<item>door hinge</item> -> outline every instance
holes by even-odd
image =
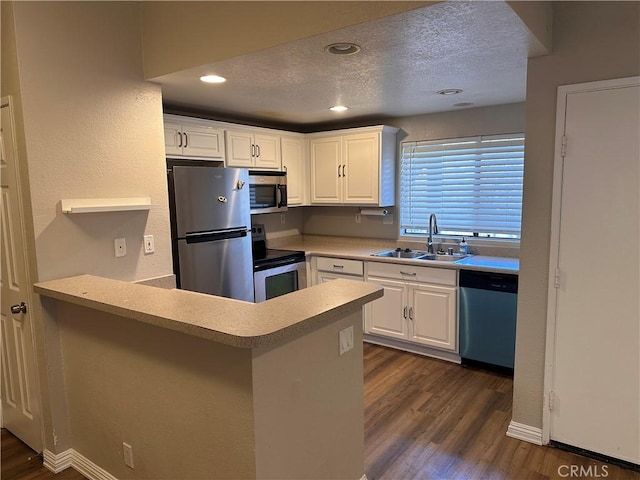
[[[555,288],[559,288],[560,284],[560,275],[561,277],[560,270],[556,268],[555,273],[554,280],[554,284]]]
[[[561,156],[564,157],[566,156],[567,138],[566,135],[563,135],[562,137],[561,150]]]
[[[548,394],[548,408],[551,412],[554,409],[555,395],[553,391],[550,391]]]

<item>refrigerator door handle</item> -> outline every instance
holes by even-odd
[[[241,227],[237,228],[199,232],[187,232],[185,235],[185,239],[187,244],[213,241],[236,238],[246,237],[250,230],[245,227]]]

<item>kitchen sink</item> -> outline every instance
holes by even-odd
[[[428,252],[420,251],[415,251],[408,249],[401,249],[399,248],[394,250],[388,250],[372,254],[372,256],[382,257],[397,258],[417,259],[429,254]]]
[[[454,262],[462,259],[466,257],[467,255],[457,253],[451,254],[435,254],[427,253],[427,254],[419,258],[423,260],[446,261],[450,262]]]
[[[454,262],[465,258],[467,255],[456,253],[452,254],[436,253],[431,253],[424,251],[414,251],[410,249],[404,249],[398,248],[396,249],[383,251],[372,254],[371,256],[391,258],[400,258],[431,261],[439,261]]]

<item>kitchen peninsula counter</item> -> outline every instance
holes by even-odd
[[[251,348],[266,345],[293,335],[302,333],[356,310],[365,304],[382,296],[382,288],[361,282],[345,281],[301,290],[257,304],[189,291],[176,289],[170,290],[88,275],[81,275],[36,284],[34,290],[40,295],[143,322],[236,347]]]
[[[381,286],[341,279],[255,304],[180,290],[173,290],[84,275],[39,283],[35,287],[42,303],[47,365],[45,373],[51,416],[45,420],[55,436],[45,438],[44,465],[55,472],[71,466],[85,473],[102,472],[100,478],[144,479],[253,479],[286,478],[362,479],[364,474],[364,417],[362,336],[363,305],[384,295]],[[123,463],[123,443],[132,446],[134,469]]]

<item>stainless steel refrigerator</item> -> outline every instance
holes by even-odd
[[[250,208],[248,172],[244,169],[197,166],[170,166],[168,172],[174,266],[178,288],[253,302],[254,298]]]

